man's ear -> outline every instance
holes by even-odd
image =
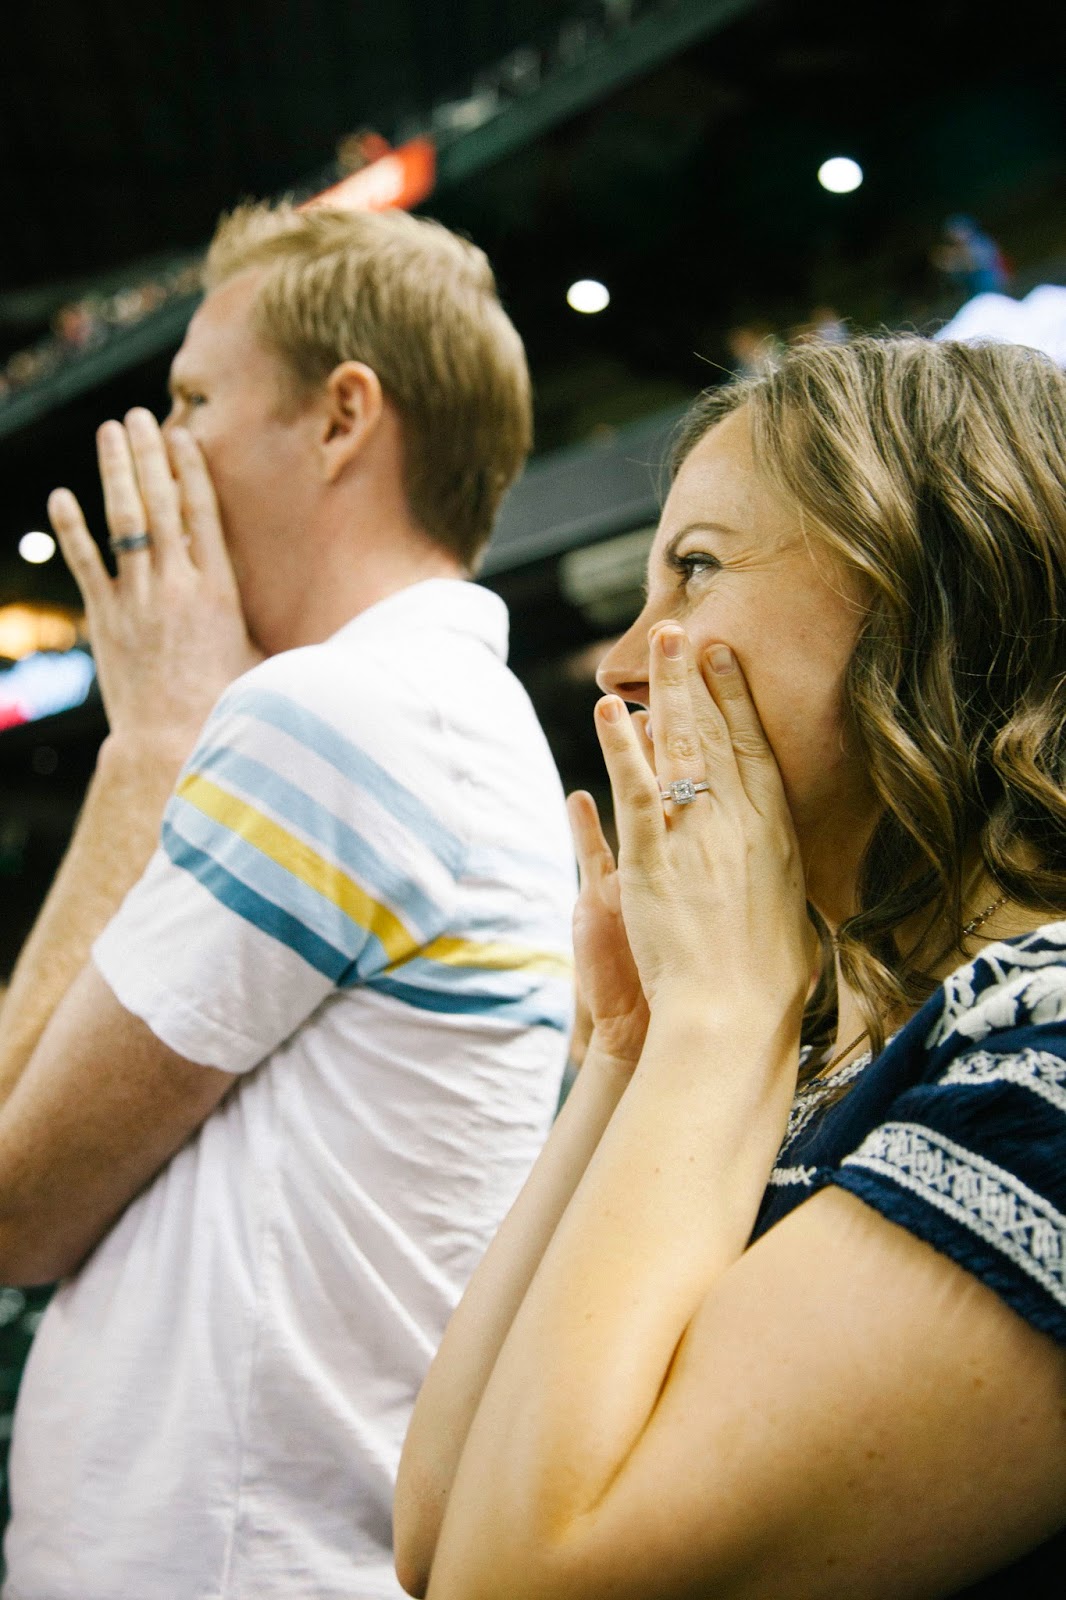
[[[378,375],[366,364],[356,361],[344,361],[334,368],[327,379],[325,415],[321,446],[326,481],[332,484],[364,449],[379,427],[384,409],[384,399]]]

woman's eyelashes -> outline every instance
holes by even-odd
[[[685,587],[694,580],[712,571],[719,570],[722,564],[709,551],[688,551],[682,554],[671,553],[668,559],[669,567],[680,579],[681,587]]]

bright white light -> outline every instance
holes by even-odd
[[[31,531],[23,535],[18,546],[20,556],[30,564],[41,564],[50,560],[57,550],[56,542],[52,535],[43,531]]]
[[[850,157],[838,156],[827,159],[820,167],[817,176],[820,183],[825,189],[833,193],[848,193],[858,188],[863,181],[864,174],[860,165]]]
[[[585,314],[593,314],[604,310],[610,302],[610,294],[605,285],[596,280],[582,279],[573,283],[567,291],[567,303],[573,310]]]

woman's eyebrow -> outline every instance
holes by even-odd
[[[708,532],[722,534],[729,536],[739,536],[740,530],[727,524],[711,520],[699,520],[688,523],[675,534],[670,542],[672,548],[684,536],[693,532]]]
[[[671,537],[663,552],[663,558],[667,563],[676,553],[677,548],[685,537],[696,532],[702,532],[735,537],[739,537],[739,530],[726,524],[703,520],[687,523]]]

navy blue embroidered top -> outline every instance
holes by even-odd
[[[1066,1346],[1066,922],[1059,921],[1020,938],[990,944],[973,962],[957,970],[872,1062],[859,1060],[800,1090],[753,1232],[756,1239],[811,1194],[831,1183],[846,1189],[980,1278],[1032,1325]],[[1030,1600],[1063,1595],[1066,1569],[1066,1529],[1023,1560],[964,1592],[975,1600],[1022,1593]],[[848,1092],[826,1108],[826,1102],[844,1082]]]

